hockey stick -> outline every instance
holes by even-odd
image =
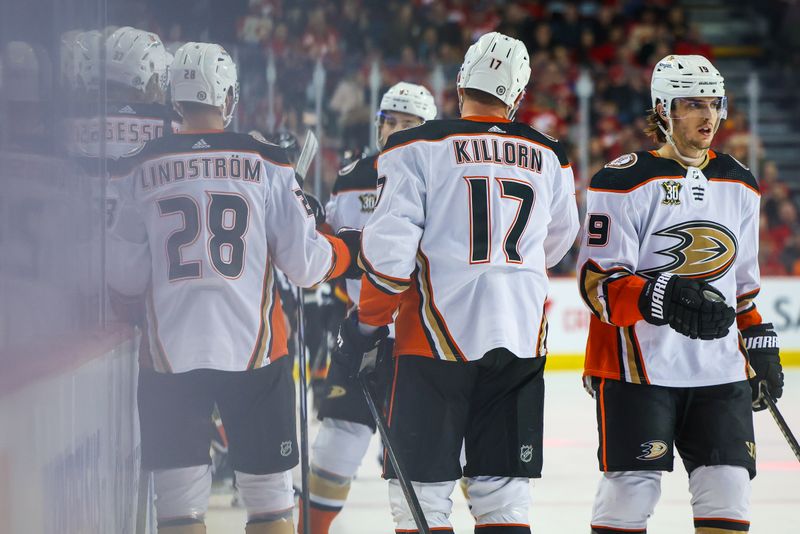
[[[360,385],[370,412],[376,424],[388,456],[420,534],[427,534],[431,532],[412,485],[405,475],[406,472],[399,458],[395,453],[388,434],[388,425],[384,416],[377,407],[375,400],[375,394],[367,380],[366,373],[362,371],[365,365],[362,361],[362,370],[358,374],[357,378]],[[377,357],[378,347],[364,356],[364,362],[374,361]]]
[[[300,388],[300,437],[301,459],[301,494],[303,527],[306,532],[310,531],[311,523],[310,514],[309,477],[310,466],[308,428],[308,386],[306,372],[306,349],[304,339],[304,321],[302,289],[298,285],[296,289],[297,297],[297,323],[298,357]],[[318,142],[313,132],[309,131],[295,169],[296,174],[300,181],[301,186],[304,179],[318,148]]]
[[[302,519],[305,532],[310,532],[311,521],[310,516],[309,475],[310,466],[308,428],[308,388],[306,372],[306,351],[303,332],[304,328],[304,320],[302,290],[298,285],[297,290],[297,321],[298,357],[300,388],[300,436],[301,458],[301,484]]]
[[[299,179],[301,188],[302,186],[312,161],[318,150],[319,146],[318,140],[313,132],[310,129],[307,133],[302,150],[295,167],[295,171]]]
[[[767,405],[769,411],[776,423],[778,427],[784,436],[796,458],[800,461],[800,445],[777,407],[776,402],[769,391],[767,384],[763,380],[760,384],[762,395]]]

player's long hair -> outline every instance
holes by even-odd
[[[667,142],[666,137],[663,132],[659,127],[659,124],[668,130],[668,126],[658,114],[655,109],[650,109],[646,117],[647,124],[643,131],[650,138],[655,142],[663,144]]]

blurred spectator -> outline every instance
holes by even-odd
[[[215,28],[218,33],[234,32],[241,48],[242,81],[246,104],[239,107],[239,130],[286,128],[301,131],[321,119],[325,125],[322,143],[325,180],[332,177],[339,166],[337,151],[370,145],[369,67],[376,59],[382,64],[382,85],[406,79],[441,91],[439,106],[442,119],[458,116],[455,88],[451,83],[437,89],[431,76],[435,65],[441,66],[447,80],[455,77],[466,49],[480,35],[493,29],[523,40],[531,53],[532,80],[516,118],[564,142],[572,160],[578,160],[573,141],[577,136],[578,108],[574,87],[581,69],[586,69],[594,81],[591,116],[590,171],[594,172],[615,156],[651,145],[642,132],[645,112],[650,106],[649,81],[653,64],[668,53],[712,55],[712,49],[702,38],[683,5],[667,0],[566,0],[559,2],[486,0],[478,3],[467,0],[301,0],[232,0],[238,7],[232,11],[238,19],[231,29]],[[764,216],[762,257],[769,272],[794,272],[798,245],[791,232],[797,232],[797,211],[787,187],[779,179],[775,165],[765,161],[760,175]],[[746,116],[731,102],[729,116],[717,134],[714,144],[746,164],[750,141]],[[179,39],[202,34],[209,17],[196,16],[187,21],[186,12],[196,14],[202,9],[188,0],[174,0],[161,21],[169,38]],[[795,1],[765,12],[774,32],[783,45],[795,44],[798,33],[792,24],[800,12]],[[263,77],[265,49],[272,49],[278,64],[275,124],[266,124],[267,108]],[[315,61],[322,60],[327,75],[322,118],[314,117],[313,91],[309,89]],[[800,65],[800,54],[782,46],[788,62]],[[573,266],[563,264],[558,272],[568,272]]]

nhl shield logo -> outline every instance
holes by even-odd
[[[280,452],[281,456],[285,457],[290,455],[292,451],[292,441],[283,441],[281,444],[280,448]]]
[[[661,184],[665,191],[665,196],[663,200],[662,199],[662,204],[667,205],[680,205],[680,191],[682,184],[673,180],[663,182]]]
[[[520,458],[523,463],[528,463],[532,460],[533,454],[533,449],[532,445],[522,445],[520,449]]]

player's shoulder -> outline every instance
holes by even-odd
[[[464,135],[470,136],[484,134],[523,138],[552,151],[557,155],[561,165],[569,165],[565,150],[558,140],[523,123],[515,122],[509,122],[503,119],[492,120],[487,117],[480,120],[468,119],[448,119],[427,121],[419,126],[394,133],[388,139],[384,152],[415,141],[439,141],[453,136]]]
[[[707,177],[712,180],[716,180],[737,182],[758,193],[759,187],[755,177],[747,167],[730,154],[712,151],[710,153],[711,158],[704,171]]]
[[[107,112],[109,116],[137,118],[140,119],[153,119],[162,120],[173,117],[166,105],[154,103],[116,103],[110,104]]]
[[[283,148],[247,134],[228,132],[214,132],[210,133],[195,132],[170,135],[149,141],[145,144],[137,155],[139,161],[155,158],[169,154],[183,154],[187,155],[220,152],[255,152],[264,159],[279,166],[291,166],[287,153]]]
[[[516,136],[526,138],[540,146],[544,147],[552,151],[557,156],[561,166],[568,166],[569,162],[565,148],[557,139],[545,133],[538,130],[527,124],[514,122],[509,124],[509,133]]]
[[[589,190],[595,190],[613,192],[628,192],[653,179],[682,176],[685,174],[685,169],[677,162],[668,158],[663,158],[653,151],[639,151],[622,155],[604,165],[591,179],[589,185]]]
[[[347,165],[339,170],[333,188],[333,194],[338,194],[350,191],[372,189],[376,189],[377,172],[376,167],[377,155],[371,155],[359,159]]]

